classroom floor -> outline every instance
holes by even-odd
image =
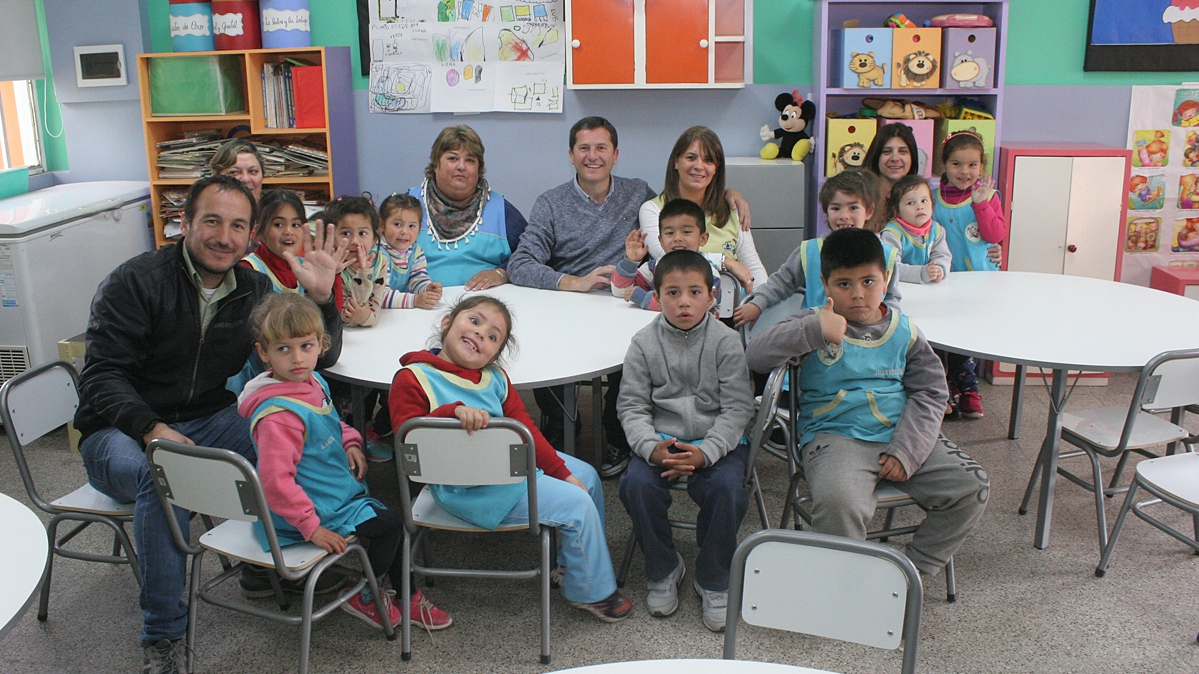
[[[989,508],[978,530],[956,556],[959,601],[946,604],[942,577],[926,583],[918,663],[919,672],[1195,672],[1199,649],[1195,642],[1199,626],[1199,559],[1180,543],[1130,516],[1105,579],[1092,575],[1099,554],[1091,494],[1059,480],[1049,549],[1033,548],[1034,515],[1015,514],[1044,431],[1048,397],[1042,385],[1029,386],[1019,441],[1006,438],[1011,387],[981,387],[988,415],[980,421],[948,421],[942,430],[989,470],[992,485]],[[699,601],[686,582],[677,614],[667,619],[651,618],[644,606],[645,580],[638,552],[625,590],[636,606],[633,617],[616,625],[603,624],[555,595],[552,602],[552,665],[538,665],[538,596],[534,583],[442,580],[427,594],[455,617],[454,627],[430,635],[414,627],[412,661],[401,663],[399,645],[340,611],[315,625],[310,663],[313,672],[542,672],[613,661],[681,657],[720,658],[724,636],[710,633],[700,623]],[[0,670],[9,674],[56,672],[133,672],[140,666],[138,589],[128,568],[57,559],[47,623],[38,623],[32,606],[0,644]],[[296,672],[298,630],[201,604],[198,618],[197,672]],[[739,632],[738,658],[793,664],[848,673],[899,671],[900,653],[745,626]],[[527,533],[434,540],[438,559],[508,565],[527,559],[534,564],[536,549]],[[44,494],[59,495],[85,481],[84,469],[61,430],[38,442],[30,460]],[[1074,409],[1126,403],[1136,378],[1121,374],[1107,387],[1078,387],[1069,405]],[[786,465],[765,455],[758,462],[771,518],[777,526],[786,484]],[[612,480],[606,482],[608,541],[618,564],[630,527]],[[28,503],[6,439],[0,441],[0,491]],[[372,464],[369,480],[377,496],[393,503],[397,493],[394,464]],[[697,548],[691,532],[676,532],[676,542],[690,566]],[[589,393],[583,391],[584,456],[590,456]],[[1168,522],[1185,531],[1191,520],[1176,510],[1158,508]],[[111,545],[111,536],[89,533],[83,540],[100,552]],[[761,526],[752,507],[741,532],[744,537]],[[1108,501],[1109,528],[1123,500],[1122,495]],[[216,559],[208,558],[206,572],[215,574]],[[1189,417],[1189,427],[1199,430],[1199,418]]]

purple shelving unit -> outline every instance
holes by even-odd
[[[934,105],[949,97],[968,97],[981,101],[985,110],[995,116],[995,146],[999,146],[1002,136],[1003,83],[1006,65],[1006,35],[1008,28],[1008,0],[997,0],[989,2],[965,2],[950,0],[914,0],[894,2],[879,2],[875,0],[822,0],[815,6],[813,50],[813,65],[814,100],[819,116],[811,158],[813,178],[810,182],[808,236],[816,236],[826,231],[816,197],[825,179],[826,139],[825,115],[830,111],[842,114],[855,112],[862,107],[862,98],[893,98],[919,101]],[[994,87],[987,89],[899,89],[877,88],[864,89],[832,87],[831,30],[842,27],[844,21],[858,19],[862,27],[882,26],[884,21],[895,12],[902,13],[919,26],[933,16],[952,13],[970,13],[986,15],[993,20],[996,31],[996,53],[994,65]],[[887,67],[887,75],[889,79],[892,67]]]

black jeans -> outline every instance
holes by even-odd
[[[404,524],[402,515],[397,511],[388,509],[379,505],[373,505],[377,516],[356,526],[355,534],[362,542],[367,551],[367,555],[377,579],[381,582],[384,575],[389,575],[394,580],[402,577],[402,557],[397,554],[402,541]]]

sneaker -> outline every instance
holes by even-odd
[[[275,596],[269,578],[267,568],[245,565],[240,572],[239,586],[244,597],[253,599],[268,598]],[[346,584],[347,578],[340,573],[331,571],[323,574],[319,579],[313,595],[325,595],[339,590]],[[280,583],[283,590],[295,594],[303,594],[308,579],[304,578],[292,581],[280,578]]]
[[[967,392],[962,392],[959,397],[959,409],[962,416],[969,419],[978,419],[983,417],[984,415],[980,394],[976,391],[969,391]]]
[[[363,591],[355,594],[346,602],[341,605],[342,610],[379,629],[385,628],[381,615],[376,606],[378,602],[364,599]],[[382,600],[387,616],[393,627],[399,626],[402,618],[401,610],[394,604],[389,594],[384,594]]]
[[[632,602],[622,595],[619,591],[615,591],[612,595],[601,601],[587,604],[570,602],[575,606],[595,616],[602,621],[610,623],[618,622],[628,617],[633,609]]]
[[[601,478],[608,479],[619,476],[627,467],[631,456],[630,450],[626,449],[621,449],[612,445],[607,445],[604,460],[599,468],[597,472]]]
[[[144,654],[142,674],[182,674],[186,671],[185,660],[186,645],[184,638],[173,640],[160,640],[149,646],[144,647]]]
[[[960,396],[955,382],[950,381],[948,386],[949,396],[947,400],[947,404],[944,416],[949,417],[956,415],[959,410],[959,404]]]
[[[657,617],[664,617],[669,616],[676,612],[678,605],[678,590],[684,578],[686,569],[682,556],[676,552],[678,563],[676,567],[665,579],[647,583],[648,592],[647,599],[647,604],[651,615]]]
[[[693,585],[702,602],[702,618],[704,626],[714,632],[724,632],[726,623],[728,591],[710,591],[703,588],[695,581]]]
[[[452,617],[445,611],[437,607],[423,595],[422,591],[418,590],[411,596],[410,607],[411,623],[428,630],[433,631],[449,628],[452,624]]]
[[[551,588],[557,589],[560,588],[564,580],[565,574],[565,567],[559,563],[550,573],[550,580]]]
[[[371,430],[367,430],[364,439],[364,453],[368,461],[377,463],[390,461],[394,459],[394,445]]]

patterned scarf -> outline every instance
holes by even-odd
[[[440,249],[445,244],[454,243],[456,249],[459,239],[464,243],[469,243],[468,237],[476,231],[481,221],[483,209],[489,198],[490,190],[486,179],[480,178],[474,195],[464,204],[460,205],[451,201],[438,190],[434,181],[426,179],[422,186],[422,200],[425,204],[431,226],[431,232]]]

